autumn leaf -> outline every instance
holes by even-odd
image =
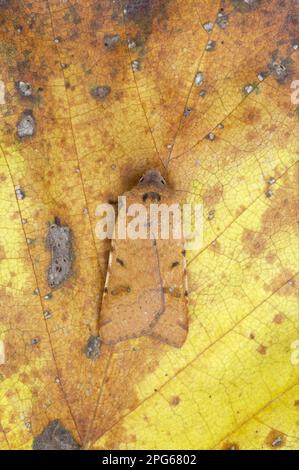
[[[297,301],[298,243],[296,226],[298,185],[298,95],[292,85],[299,76],[298,6],[296,0],[246,0],[207,1],[176,0],[80,1],[0,0],[0,108],[1,112],[0,183],[1,242],[0,249],[0,449],[56,448],[117,449],[297,449],[298,445],[298,329]],[[114,200],[133,186],[148,168],[158,168],[171,186],[189,202],[204,202],[204,243],[200,250],[187,252],[190,296],[188,338],[180,350],[150,338],[129,340],[110,347],[97,341],[101,303],[110,243],[96,239],[96,205]],[[73,268],[65,282],[51,290],[47,277],[51,254],[46,244],[49,228],[57,220],[72,231]]]

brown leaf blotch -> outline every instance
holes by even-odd
[[[286,442],[286,435],[279,431],[274,429],[275,430],[270,431],[266,438],[266,440],[265,442],[268,447],[272,449],[278,449],[284,446]]]

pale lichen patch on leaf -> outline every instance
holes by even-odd
[[[23,112],[17,124],[17,136],[22,139],[23,138],[30,137],[34,136],[36,129],[36,123],[32,110],[27,109]]]

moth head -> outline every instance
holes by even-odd
[[[141,186],[152,185],[160,189],[162,189],[166,186],[166,182],[158,170],[154,169],[151,169],[146,172],[140,179],[138,185]]]

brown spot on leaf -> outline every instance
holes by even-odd
[[[284,296],[297,295],[296,289],[294,289],[294,284],[291,282],[289,282],[292,277],[295,274],[288,270],[283,270],[274,277],[270,283],[265,283],[264,286],[265,291],[276,293],[281,296]]]
[[[175,406],[177,406],[180,402],[181,401],[179,396],[173,396],[170,400],[170,405]]]
[[[220,248],[221,246],[219,241],[217,240],[215,240],[210,244],[209,249],[212,250],[217,253],[220,253]]]
[[[272,264],[276,261],[277,257],[278,256],[274,253],[270,252],[266,254],[265,259],[268,264]]]
[[[279,324],[283,323],[283,322],[286,318],[286,317],[283,313],[279,313],[274,316],[273,321],[274,323]]]
[[[239,450],[239,445],[237,443],[233,442],[228,442],[224,443],[224,444],[222,448],[224,449],[222,450]]]
[[[203,200],[204,206],[205,206],[209,207],[214,206],[221,200],[223,193],[223,187],[220,183],[208,189],[203,195]]]
[[[275,198],[272,203],[262,216],[262,225],[264,234],[272,234],[277,232],[283,228],[291,226],[295,224],[297,220],[298,208],[298,203],[289,190],[285,188],[280,188],[275,191]],[[295,188],[297,184],[294,180]]]
[[[261,114],[260,110],[252,106],[251,106],[246,109],[245,110],[241,118],[244,123],[249,124],[256,124],[261,118]]]
[[[261,354],[262,355],[266,355],[267,349],[267,347],[261,344],[257,349],[257,352]]]
[[[251,256],[256,257],[260,255],[265,249],[267,242],[266,238],[259,232],[255,232],[245,229],[242,236],[242,242],[244,251],[250,255]]]
[[[268,447],[272,449],[278,449],[284,446],[286,442],[286,435],[281,432],[277,430],[273,430],[271,431],[270,431],[266,438],[266,440],[265,442]]]

